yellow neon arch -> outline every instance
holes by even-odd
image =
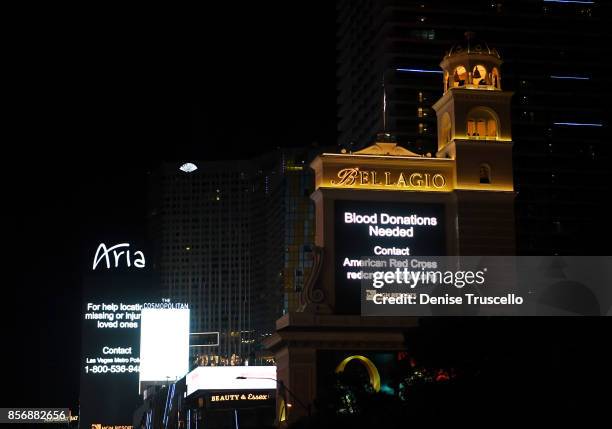
[[[379,372],[374,364],[371,360],[364,356],[358,355],[353,355],[344,359],[336,368],[335,372],[340,373],[344,371],[345,367],[350,361],[354,360],[358,360],[366,369],[372,386],[376,392],[380,391],[381,384]]]

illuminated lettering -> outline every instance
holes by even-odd
[[[270,398],[271,397],[267,394],[254,394],[250,393],[247,398],[249,400],[266,400]]]
[[[422,176],[420,173],[414,173],[410,175],[409,180],[410,185],[414,187],[419,187],[423,185]],[[415,180],[416,177],[416,182]]]
[[[213,395],[210,397],[210,401],[213,402],[238,401],[241,400],[254,401],[263,400],[267,400],[272,397],[268,394],[258,394],[251,393],[247,394],[235,394]]]
[[[131,254],[129,248],[129,243],[121,243],[110,247],[106,247],[105,243],[101,243],[98,247],[95,254],[92,269],[95,270],[102,260],[104,261],[107,269],[111,269],[111,253],[114,261],[114,268],[118,267],[123,255],[125,255],[125,259],[127,267],[131,267],[132,263],[131,258]],[[133,265],[137,268],[145,268],[145,258],[142,251],[137,251],[133,253],[134,258]],[[126,250],[117,251],[117,250],[122,248],[126,248]]]
[[[338,183],[332,180],[332,184],[349,186],[353,185],[356,181],[357,176],[358,172],[358,168],[346,168],[339,171],[337,175],[339,179]]]
[[[384,248],[380,246],[375,246],[373,250],[375,255],[391,255],[408,256],[410,255],[410,251],[409,247],[401,248],[394,247],[388,248]]]
[[[406,186],[407,183],[403,173],[400,173],[399,177],[397,181],[397,186]]]
[[[379,188],[377,189],[388,187],[394,188],[435,189],[443,190],[447,185],[447,181],[444,175],[440,173],[433,173],[414,171],[405,171],[395,172],[391,171],[361,170],[357,167],[344,168],[336,172],[336,178],[330,180],[330,185],[341,187],[349,187],[353,186]],[[384,179],[380,176],[384,175]]]
[[[446,181],[444,177],[440,174],[434,174],[432,178],[432,183],[434,187],[438,188],[442,188],[446,185]]]

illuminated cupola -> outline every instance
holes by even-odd
[[[438,156],[448,157],[450,154],[443,149],[451,142],[457,139],[462,140],[511,141],[510,102],[513,92],[502,91],[500,67],[502,63],[499,53],[485,42],[475,38],[474,33],[468,32],[464,43],[453,46],[443,59],[440,65],[443,70],[444,95],[434,106],[438,119]]]
[[[438,141],[437,158],[448,158],[456,160],[457,187],[470,189],[495,188],[512,189],[511,121],[510,117],[512,92],[502,90],[500,67],[502,63],[499,53],[485,42],[475,38],[474,33],[468,32],[464,43],[453,46],[440,63],[443,73],[444,95],[432,106],[437,113]]]
[[[452,47],[440,64],[444,71],[444,90],[445,94],[450,88],[462,88],[492,90],[501,90],[501,82],[499,70],[502,62],[497,50],[493,49],[485,42],[474,38],[474,33],[467,32],[465,44],[458,44]]]

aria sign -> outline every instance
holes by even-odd
[[[121,243],[108,247],[102,242],[98,247],[95,254],[92,267],[92,270],[96,270],[97,267],[102,261],[108,270],[112,267],[117,268],[121,263],[128,267],[145,268],[145,258],[142,251],[131,252],[129,243]]]

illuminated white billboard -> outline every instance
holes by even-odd
[[[174,381],[183,377],[189,371],[189,344],[190,312],[186,304],[148,305],[144,304],[141,314],[140,370],[140,383],[147,382]]]
[[[186,376],[187,394],[189,395],[198,390],[275,390],[277,386],[276,377],[276,366],[202,366],[196,368]]]

